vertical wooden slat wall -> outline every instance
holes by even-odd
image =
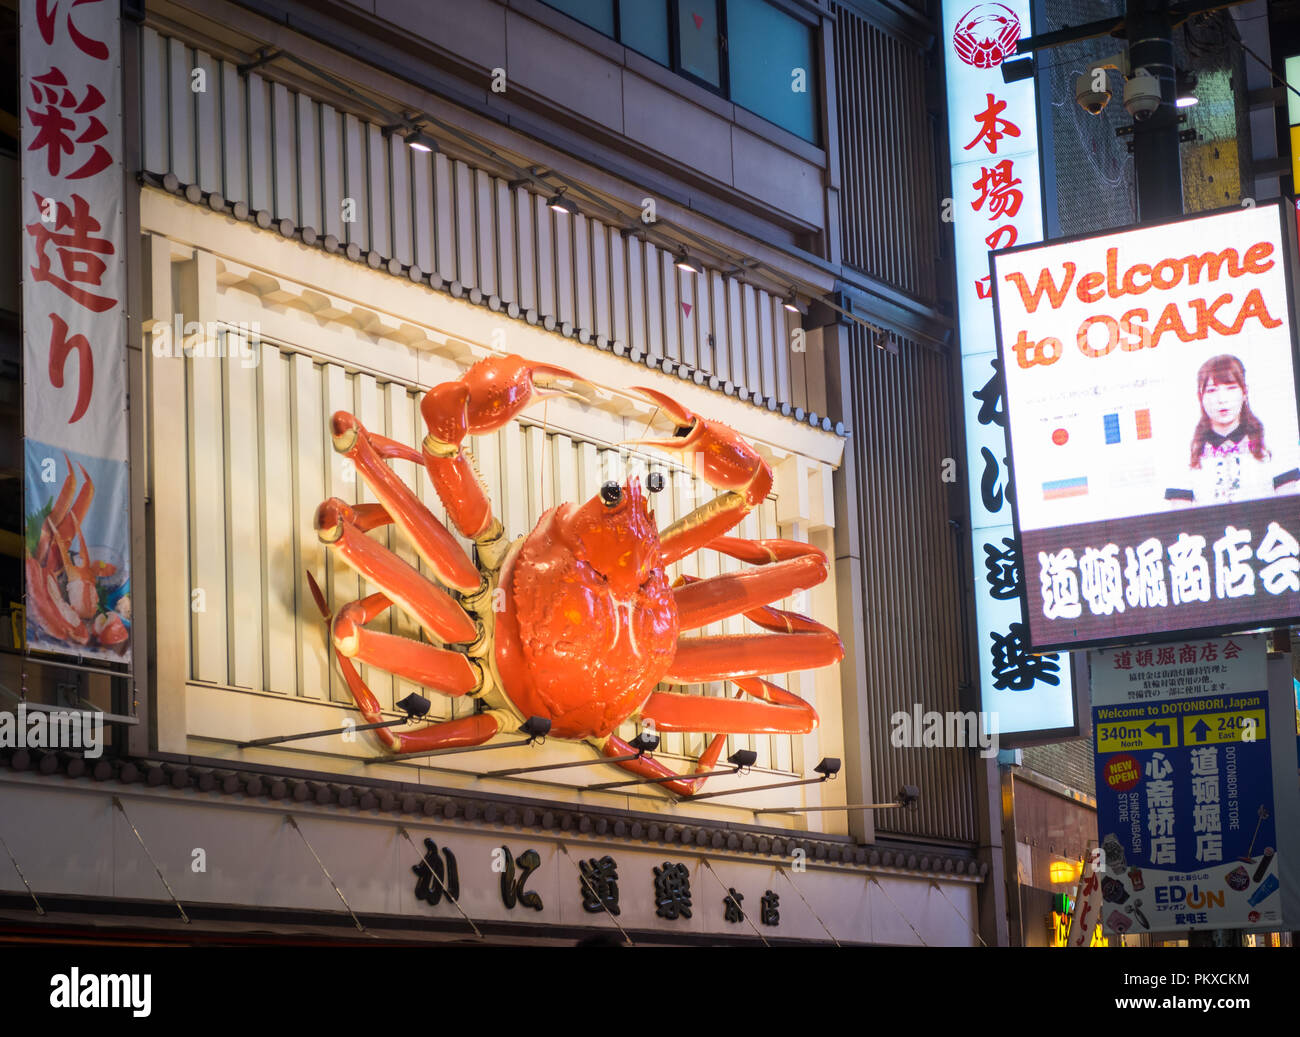
[[[324,631],[302,577],[305,569],[317,577],[335,609],[377,589],[325,551],[314,534],[314,510],[329,495],[357,504],[374,499],[352,469],[328,444],[326,415],[339,408],[352,410],[370,430],[415,445],[423,434],[417,387],[313,358],[286,345],[263,342],[260,364],[222,363],[220,378],[210,377],[210,359],[187,358],[189,540],[193,585],[204,593],[192,614],[190,679],[203,683],[339,702],[352,701],[328,654]],[[515,421],[496,434],[476,437],[470,443],[495,508],[511,536],[529,531],[547,507],[594,496],[604,478],[665,472],[668,486],[654,501],[657,522],[664,527],[716,492],[686,470],[645,455],[551,431],[533,421]],[[759,754],[758,765],[792,772],[795,758],[791,736],[734,736],[728,750],[753,747]],[[673,565],[667,574],[670,583],[682,574],[705,576],[744,569],[741,563],[706,551]],[[359,669],[384,709],[417,688],[371,665]],[[401,459],[391,465],[443,522],[447,517],[422,468]],[[744,520],[735,535],[756,538],[780,536],[774,500],[768,499]],[[702,735],[665,735],[665,754],[694,758],[706,747]],[[395,608],[370,626],[419,639],[419,627]],[[390,529],[369,534],[429,574],[404,538]],[[473,707],[434,694],[432,717],[448,718]],[[691,633],[699,636],[744,632],[744,620],[735,617]],[[706,695],[727,695],[726,687],[716,684],[662,689]],[[777,674],[771,679],[788,687],[789,675]],[[621,735],[632,738],[635,728],[625,724]],[[526,473],[523,479],[503,477],[511,471]]]
[[[847,449],[854,451],[865,608],[861,637],[870,648],[866,689],[873,788],[892,791],[907,782],[925,790],[917,811],[881,811],[874,818],[878,833],[969,842],[978,838],[975,798],[977,754],[968,748],[899,748],[891,745],[892,716],[901,711],[962,711],[962,580],[941,465],[954,451],[956,429],[951,428],[952,358],[900,339],[897,352],[875,348],[865,328],[848,328],[854,432]],[[836,94],[842,167],[841,238],[845,264],[933,306],[936,299],[940,205],[934,175],[935,161],[925,94],[924,51],[865,20],[858,11],[836,4]],[[798,354],[791,357],[806,379],[813,374]]]
[[[848,449],[855,450],[865,609],[862,636],[871,651],[867,672],[873,788],[888,791],[912,783],[926,790],[917,811],[881,811],[876,820],[878,831],[968,841],[977,837],[974,795],[976,755],[971,749],[899,748],[891,744],[891,719],[896,712],[911,713],[914,705],[943,713],[966,708],[959,698],[962,594],[954,532],[949,528],[945,487],[940,468],[952,449],[949,358],[907,342],[895,354],[874,347],[864,329],[852,329],[849,348],[856,426]]]
[[[255,71],[241,77],[235,66],[145,28],[140,51],[142,83],[142,151],[149,173],[168,173],[261,211],[388,258],[393,257],[489,298],[590,342],[600,336],[623,344],[632,353],[665,357],[781,403],[807,407],[805,388],[795,383],[780,297],[709,270],[703,277],[677,270],[674,255],[597,219],[555,214],[541,197],[521,188],[511,192],[503,180],[461,159],[411,151],[372,123],[290,89]],[[924,266],[910,238],[872,243],[881,255],[908,254],[910,267]],[[893,167],[891,190],[918,197],[927,188]],[[908,111],[921,103],[901,85],[890,85]],[[191,72],[199,67],[206,73],[206,93],[191,90]],[[852,247],[845,245],[851,263],[875,271]],[[890,119],[890,132],[913,133],[906,120]],[[922,282],[915,276],[901,287],[913,289]]]
[[[836,6],[836,101],[839,118],[841,169],[841,243],[845,263],[921,299],[933,300],[936,287],[940,207],[931,155],[930,121],[925,102],[925,57],[923,52],[877,28],[848,7]]]

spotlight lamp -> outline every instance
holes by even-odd
[[[691,258],[687,252],[683,249],[679,254],[675,264],[679,270],[697,275],[702,275],[704,271],[703,267],[696,261]]]
[[[756,751],[740,749],[736,751],[728,758],[728,762],[734,766],[743,770],[751,767],[756,763],[757,755]]]
[[[783,307],[789,312],[797,314],[801,314],[806,312],[806,307],[800,304],[796,295],[795,290],[792,286],[783,300]]]
[[[900,807],[911,809],[916,809],[919,798],[919,787],[912,785],[902,785],[897,793],[897,800]]]
[[[551,729],[551,721],[546,718],[535,716],[530,716],[518,729],[520,733],[527,735],[530,739],[544,739]]]
[[[429,153],[436,153],[440,151],[439,143],[427,134],[417,129],[405,137],[406,144],[414,150]]]
[[[431,703],[429,699],[417,693],[413,692],[396,703],[397,708],[405,712],[409,720],[417,720],[422,718],[430,711]]]
[[[576,205],[564,196],[564,188],[561,188],[548,202],[549,208],[553,211],[570,215],[578,215],[579,211]]]
[[[657,749],[660,743],[660,736],[643,731],[639,733],[628,743],[630,747],[639,753],[650,753]]]
[[[838,758],[827,757],[822,759],[819,764],[813,768],[814,773],[818,773],[829,779],[835,776],[841,770],[841,760]]]

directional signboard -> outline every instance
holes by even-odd
[[[1095,743],[1103,927],[1110,933],[1228,927],[1279,928],[1282,923],[1282,864],[1276,826],[1266,650],[1262,635],[1239,635],[1231,638],[1089,652]],[[1280,719],[1289,738],[1290,716]]]

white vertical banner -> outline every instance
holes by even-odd
[[[130,660],[130,595],[128,442],[126,409],[122,90],[118,0],[25,0],[20,6],[23,249],[22,262],[25,442],[25,541],[27,640],[29,649],[123,662]]]
[[[993,715],[1001,736],[1067,729],[1075,725],[1073,684],[1068,655],[1032,655],[1020,607],[1024,579],[1012,519],[1012,490],[1005,439],[1005,392],[996,346],[988,256],[991,251],[1042,240],[1043,228],[1034,79],[1003,83],[1001,61],[1014,54],[1017,40],[1030,34],[1030,0],[989,3],[945,0],[943,20],[953,198],[946,203],[944,217],[954,224],[958,311],[972,537],[972,549],[983,710]]]

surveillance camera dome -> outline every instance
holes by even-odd
[[[1100,90],[1094,89],[1094,74],[1090,71],[1076,77],[1076,102],[1091,115],[1100,115],[1110,101],[1112,94],[1108,87]]]
[[[1160,81],[1146,69],[1139,69],[1126,81],[1124,93],[1124,104],[1127,111],[1135,120],[1144,121],[1152,116],[1160,107],[1162,100]]]

